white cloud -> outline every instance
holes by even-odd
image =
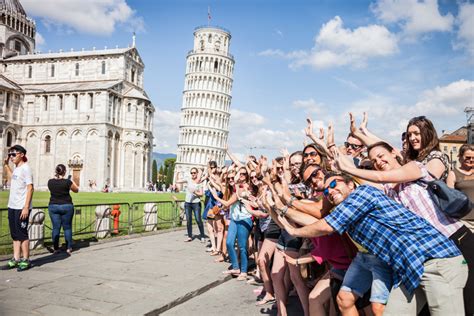
[[[457,37],[458,41],[457,41],[454,46],[455,49],[460,48],[465,48],[471,56],[474,56],[474,4],[464,3],[459,6],[459,12],[455,23],[459,26]]]
[[[297,100],[293,101],[292,105],[294,108],[301,109],[305,110],[306,113],[309,113],[320,114],[324,112],[324,104],[322,103],[318,103],[312,98],[305,100]]]
[[[241,128],[239,127],[254,126],[259,126],[264,124],[265,120],[265,118],[261,115],[257,113],[241,111],[237,109],[231,109],[231,126],[234,127]]]
[[[266,50],[259,53],[260,56],[275,56],[292,60],[289,68],[296,68],[306,65],[319,69],[349,65],[355,67],[364,67],[370,58],[383,57],[389,56],[398,52],[397,37],[383,26],[377,25],[371,25],[359,27],[352,30],[344,27],[342,19],[338,16],[332,19],[322,26],[318,34],[315,38],[315,45],[311,51],[293,51],[286,53],[280,50]]]
[[[154,142],[156,146],[153,151],[160,152],[171,152],[175,153],[177,148],[177,144],[179,136],[179,129],[181,114],[182,113],[178,111],[174,111],[162,110],[156,106],[154,116]]]
[[[143,19],[137,16],[135,11],[123,0],[23,0],[22,4],[25,8],[28,14],[41,18],[44,23],[47,27],[54,27],[64,32],[69,33],[73,30],[82,33],[88,33],[100,35],[109,35],[114,32],[117,25],[123,25],[128,28],[132,28],[138,32],[144,32],[144,26]]]
[[[472,106],[473,95],[474,91],[474,81],[470,81],[462,79],[443,86],[438,86],[421,92],[418,98],[418,101],[410,105],[404,104],[400,104],[394,99],[385,96],[375,95],[353,102],[346,112],[353,112],[357,119],[361,119],[363,111],[369,113],[369,129],[373,130],[376,134],[396,144],[400,142],[399,138],[402,132],[406,129],[406,125],[409,119],[416,116],[424,115],[433,121],[438,133],[442,130],[453,130],[465,124],[463,111],[465,107]],[[345,112],[338,124],[347,124],[349,123]]]
[[[37,31],[35,37],[36,47],[41,46],[45,44],[45,40],[43,36],[38,32]]]
[[[371,5],[371,9],[378,19],[384,23],[389,24],[397,24],[401,27],[403,35],[408,39],[413,39],[422,34],[432,32],[446,32],[452,30],[454,19],[453,15],[450,13],[443,15],[439,12],[437,0],[427,0],[423,1],[413,0],[380,0]]]

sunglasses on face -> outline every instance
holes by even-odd
[[[245,173],[240,173],[241,176],[247,176],[247,175],[246,171]]]
[[[304,158],[313,157],[314,157],[318,156],[318,152],[314,151],[313,152],[305,153],[303,155]]]
[[[329,189],[333,189],[337,186],[337,182],[340,181],[344,181],[339,179],[335,179],[333,180],[329,183],[328,187],[325,188],[323,192],[324,196],[328,196],[329,194]]]
[[[361,146],[363,145],[350,144],[352,143],[345,142],[344,144],[346,148],[347,149],[352,148],[353,150],[357,150],[363,147]]]
[[[197,174],[197,172],[192,172],[189,174],[194,175],[192,174]]]
[[[463,160],[466,161],[474,161],[474,157],[464,157]]]
[[[15,152],[11,153],[8,153],[8,157],[16,157],[17,153],[13,153]]]

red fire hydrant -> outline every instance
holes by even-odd
[[[121,213],[120,209],[120,205],[116,204],[117,205],[113,205],[113,210],[111,211],[111,215],[113,218],[113,224],[114,228],[112,232],[114,234],[118,234],[119,232],[119,217]]]

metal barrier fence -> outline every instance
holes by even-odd
[[[161,202],[151,201],[150,202],[124,203],[96,204],[86,204],[74,205],[74,213],[72,225],[73,239],[79,239],[105,238],[117,235],[132,234],[180,226],[183,219],[183,201],[165,201]],[[48,206],[42,207],[34,207],[30,214],[28,227],[30,240],[30,248],[37,248],[43,246],[45,241],[50,243],[51,239],[53,226],[48,211]],[[0,248],[7,248],[12,246],[8,221],[8,209],[4,208],[0,210]]]

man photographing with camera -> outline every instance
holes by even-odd
[[[8,151],[8,155],[4,161],[4,169],[6,172],[7,178],[10,182],[10,191],[8,205],[8,217],[11,236],[13,243],[13,258],[8,261],[7,267],[11,269],[16,267],[18,271],[23,271],[28,269],[32,266],[29,260],[29,248],[28,223],[30,211],[32,207],[33,185],[33,178],[31,169],[27,163],[26,149],[20,145],[14,145]],[[8,162],[12,162],[15,166],[13,172]]]

